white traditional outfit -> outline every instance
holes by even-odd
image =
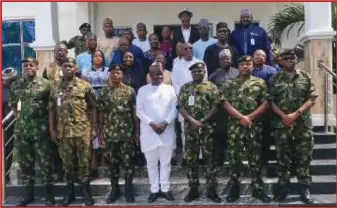
[[[205,67],[205,73],[204,80],[207,81],[208,79],[207,65],[201,60],[194,57],[190,61],[186,61],[185,58],[178,60],[173,64],[172,75],[172,84],[174,88],[177,95],[178,96],[179,96],[180,90],[183,85],[189,82],[193,81],[192,75],[189,69],[189,67],[198,62],[200,62],[204,63]],[[183,147],[183,151],[184,153],[185,141],[184,118],[180,113],[177,120],[180,122],[182,132],[181,135]],[[200,158],[202,158],[202,151],[200,151],[199,159]]]
[[[141,150],[144,154],[147,161],[147,166],[149,179],[151,186],[151,193],[159,193],[159,182],[162,192],[168,192],[170,187],[169,179],[171,170],[171,160],[173,152],[176,147],[176,138],[174,122],[178,112],[176,108],[177,102],[177,97],[173,87],[170,85],[163,84],[157,85],[148,84],[148,85],[141,87],[138,92],[137,99],[137,115],[140,120],[140,138]],[[167,126],[162,134],[158,135],[149,125],[152,122],[156,124],[159,124],[165,121],[169,124]],[[160,175],[158,169],[158,161],[160,161]]]

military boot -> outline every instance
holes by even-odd
[[[207,189],[206,196],[214,202],[219,203],[221,203],[222,200],[221,199],[216,192],[215,188],[214,187],[210,187],[208,188]]]
[[[51,206],[55,205],[55,202],[53,189],[53,185],[50,184],[45,186],[46,191],[45,200],[45,205],[47,206]]]
[[[185,196],[184,201],[186,202],[190,202],[198,198],[199,196],[198,188],[196,187],[191,187],[187,195]]]
[[[91,191],[90,182],[86,182],[82,183],[83,198],[85,206],[93,206],[94,202],[93,197],[92,199]]]
[[[275,190],[274,197],[274,201],[278,202],[282,202],[283,201],[287,198],[289,190],[288,188],[288,184],[284,184],[284,185],[277,184]]]
[[[34,197],[34,187],[31,183],[30,185],[26,185],[25,188],[25,195],[22,200],[21,200],[15,205],[18,206],[27,206],[27,205],[35,200]]]
[[[110,204],[116,201],[120,195],[120,191],[119,189],[118,182],[112,181],[111,182],[111,191],[109,196],[106,201],[107,204]]]
[[[269,196],[267,195],[263,189],[259,189],[255,188],[254,187],[252,195],[253,197],[258,199],[262,201],[263,202],[267,203],[271,202],[271,200]]]
[[[306,204],[313,204],[314,202],[314,201],[311,197],[309,187],[308,185],[301,185],[300,188],[300,197],[301,201],[302,201]]]
[[[61,206],[67,206],[71,203],[75,201],[75,188],[73,183],[69,183],[71,184],[67,184],[67,189],[66,193],[63,198],[60,204],[58,205]]]
[[[133,189],[132,185],[133,179],[132,177],[128,177],[127,179],[126,177],[125,183],[125,187],[124,192],[126,193],[124,193],[126,201],[130,203],[131,203],[135,202],[135,198],[133,193]]]
[[[228,203],[232,203],[234,202],[238,199],[240,198],[240,184],[238,183],[234,183],[230,185],[230,189],[227,198],[226,196],[226,200]]]

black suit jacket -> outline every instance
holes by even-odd
[[[176,46],[178,42],[182,42],[184,43],[185,41],[183,36],[181,27],[178,28],[173,30],[172,50],[172,56],[174,59],[177,55],[176,54]],[[199,40],[200,38],[199,32],[198,29],[193,26],[191,26],[191,32],[190,37],[188,42],[192,44]]]

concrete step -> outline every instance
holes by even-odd
[[[329,175],[327,176],[313,176],[311,188],[312,194],[336,194],[336,175]],[[94,196],[103,196],[109,193],[110,187],[110,182],[108,178],[102,178],[98,179],[94,179],[91,183],[92,192]],[[138,178],[140,177],[134,177],[134,190],[136,195],[140,195],[143,193],[149,193],[149,182],[147,177]],[[171,188],[173,192],[178,193],[188,189],[188,180],[184,177],[171,177]],[[12,185],[7,185],[6,190],[8,196],[20,196],[25,192],[22,185],[15,184],[15,180]],[[247,177],[241,177],[241,190],[242,194],[251,194],[251,179]],[[277,178],[263,178],[267,192],[272,195],[275,185]],[[218,187],[218,191],[225,190],[224,194],[227,193],[227,184],[230,178],[226,177],[218,177],[217,179],[219,184]],[[55,196],[62,196],[65,190],[65,182],[55,183]],[[296,178],[291,178],[291,189],[290,194],[297,194],[298,186]],[[44,187],[40,184],[36,184],[35,188],[35,192],[36,196],[43,196],[45,192]],[[200,177],[200,187],[203,188],[205,187],[205,181],[204,177]],[[76,186],[76,191],[79,195],[81,192],[80,186]],[[124,185],[124,179],[120,179],[121,189]]]
[[[335,143],[336,141],[336,133],[328,133],[320,131],[318,132],[316,132],[318,131],[314,132],[315,144],[324,144]]]
[[[302,206],[304,205],[299,199],[298,195],[290,195],[284,203],[278,203],[273,201],[270,203],[264,203],[254,198],[249,195],[241,195],[241,197],[237,202],[233,203],[228,203],[225,201],[226,195],[219,196],[223,199],[223,202],[218,204],[211,201],[204,196],[206,195],[201,195],[198,199],[194,201],[189,203],[184,203],[183,199],[187,193],[187,190],[180,192],[174,192],[175,200],[176,201],[170,202],[160,197],[155,203],[149,204],[147,200],[149,193],[147,192],[142,195],[135,196],[135,203],[131,204],[125,201],[124,197],[120,197],[115,203],[108,205],[111,206],[135,206],[139,207],[160,206],[192,206],[190,205],[199,206],[205,206],[209,207],[216,206],[216,207],[223,206],[247,205],[262,206]],[[321,206],[330,207],[336,207],[336,194],[314,194],[312,196],[315,201],[314,207]],[[107,206],[106,201],[107,196],[102,196],[100,197],[94,197],[95,202],[95,206]],[[19,197],[8,197],[6,201],[3,204],[3,206],[14,206],[19,199]],[[44,206],[44,199],[38,197],[35,202],[27,206]],[[78,197],[75,202],[68,206],[73,207],[78,207],[83,205],[83,201],[81,197]],[[56,201],[62,200],[62,197],[57,197]],[[269,196],[272,197],[272,195]]]

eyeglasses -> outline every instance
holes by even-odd
[[[192,50],[194,49],[191,47],[187,47],[183,49],[187,50],[185,51]]]
[[[282,57],[281,59],[286,61],[289,60],[295,60],[297,58],[293,57]]]

